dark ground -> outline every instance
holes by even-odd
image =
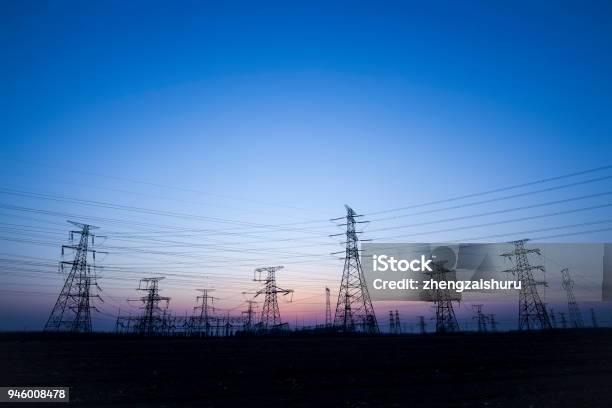
[[[404,406],[415,407],[460,406],[505,407],[612,407],[612,330],[566,331],[532,334],[511,333],[488,335],[428,336],[331,338],[320,337],[201,339],[160,338],[154,339],[97,336],[88,338],[47,338],[39,336],[5,335],[0,338],[0,385],[11,386],[39,385],[71,387],[71,406],[121,406],[158,407],[167,406],[294,407],[327,406],[354,407]],[[55,405],[46,402],[43,407]]]

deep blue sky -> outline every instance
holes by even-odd
[[[346,202],[367,213],[545,178],[610,164],[612,117],[612,7],[609,2],[461,2],[403,3],[305,2],[301,4],[232,2],[220,7],[213,2],[1,2],[0,40],[3,52],[0,68],[1,154],[2,187],[28,193],[27,197],[3,190],[0,203],[68,213],[88,222],[92,216],[203,228],[227,228],[227,219],[261,224],[318,221],[341,215]],[[22,226],[50,228],[36,233],[54,246],[2,240],[3,252],[57,260],[60,244],[66,237],[65,216],[0,209],[3,236],[33,238]],[[442,241],[610,219],[610,207],[542,220],[417,238]],[[609,179],[573,187],[443,214],[449,217],[612,191]],[[33,198],[31,192],[221,218],[225,222],[195,221]],[[289,247],[303,254],[326,254],[338,246],[297,248],[300,243],[329,244],[329,226],[319,223],[306,239],[293,230],[276,233],[265,248]],[[335,288],[340,277],[339,265],[329,258],[314,264],[296,264],[287,285],[301,285],[310,290],[304,298],[322,293],[318,286],[308,287],[301,278],[327,282]],[[286,263],[286,257],[246,260],[231,236],[214,237],[240,251],[228,257],[244,261],[239,268],[227,268],[225,278],[238,279],[260,264]],[[609,195],[555,207],[485,218],[489,221],[610,203]],[[411,217],[404,212],[404,219],[372,223],[371,230],[433,219],[439,215]],[[126,245],[112,240],[113,233],[129,233],[135,226],[102,224],[110,245]],[[206,273],[209,252],[193,254],[201,265],[186,265],[182,273]],[[610,241],[610,231],[568,237],[568,241]],[[193,289],[173,293],[183,311],[192,306]],[[48,297],[40,307],[46,311],[62,279],[52,275]],[[19,290],[25,278],[12,275],[10,290]],[[132,258],[116,256],[107,262],[126,266]],[[115,286],[135,286],[140,269],[127,284],[114,282]],[[612,171],[584,175],[580,180],[610,175]],[[388,235],[427,230],[407,228]],[[449,226],[475,224],[479,219]],[[132,295],[117,291],[118,299]],[[168,287],[181,285],[168,279]],[[449,224],[427,227],[439,230]],[[370,237],[385,238],[384,232]]]

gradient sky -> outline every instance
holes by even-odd
[[[327,235],[341,231],[326,220],[342,215],[347,202],[373,222],[364,228],[368,239],[403,241],[473,239],[499,233],[501,241],[524,237],[523,230],[550,229],[532,237],[565,242],[611,242],[612,231],[545,238],[552,235],[610,227],[610,198],[612,169],[608,169],[483,197],[490,198],[554,187],[558,189],[456,209],[444,209],[458,202],[381,214],[377,212],[533,181],[612,164],[610,158],[612,143],[612,6],[607,2],[513,2],[508,4],[435,2],[426,5],[409,2],[335,2],[273,3],[233,2],[220,6],[214,2],[1,2],[0,39],[4,53],[0,68],[1,148],[0,247],[5,264],[1,270],[0,329],[36,328],[42,325],[63,281],[55,266],[67,236],[67,218],[100,225],[101,247],[112,253],[99,262],[111,267],[99,279],[107,300],[97,326],[107,328],[120,307],[134,311],[123,300],[134,296],[139,277],[165,275],[165,294],[173,297],[171,308],[181,315],[192,308],[196,287],[215,287],[223,312],[238,313],[256,284],[249,281],[255,266],[285,264],[278,285],[296,289],[294,302],[280,304],[286,321],[322,319],[322,296],[325,284],[337,293],[342,263],[327,254],[343,248]],[[441,233],[424,233],[441,229],[579,209],[573,213],[520,222]],[[496,215],[418,226],[413,224],[561,200],[570,201]],[[430,313],[430,305],[389,306],[419,309],[419,314]],[[412,214],[418,210],[442,207],[438,213]],[[591,227],[560,228],[588,222]],[[382,319],[388,305],[380,305]]]

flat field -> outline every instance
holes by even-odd
[[[303,407],[320,406],[355,407],[460,407],[469,406],[492,407],[612,407],[612,329],[577,331],[569,330],[540,333],[466,334],[451,336],[349,337],[279,337],[195,339],[185,338],[143,338],[96,335],[87,337],[45,336],[38,334],[7,334],[0,336],[0,386],[71,386],[71,406],[165,407],[188,406],[233,407]]]

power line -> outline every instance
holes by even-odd
[[[559,200],[555,200],[541,203],[517,207],[474,214],[463,216],[453,217],[441,219],[398,226],[380,228],[371,230],[369,232],[374,232],[407,228],[418,226],[428,225],[462,220],[475,218],[492,215],[497,215],[512,212],[542,207],[576,201],[593,198],[604,196],[611,195],[612,191],[600,192],[602,193],[591,194]]]
[[[612,179],[612,176],[604,176],[596,178],[547,188],[538,190],[521,193],[500,197],[490,199],[467,203],[460,204],[449,207],[438,208],[417,212],[382,218],[373,219],[372,222],[381,221],[392,220],[401,218],[412,217],[417,215],[421,215],[447,211],[459,209],[473,206],[492,203],[522,197],[528,196],[545,192],[560,190],[565,188],[574,187],[591,183]]]
[[[111,175],[107,175],[95,172],[88,171],[80,169],[63,167],[29,160],[18,159],[11,157],[3,156],[3,159],[8,161],[19,162],[31,165],[53,168],[66,172],[77,173],[121,181],[125,181],[131,183],[152,186],[171,190],[188,192],[193,193],[240,201],[241,202],[251,202],[268,206],[296,209],[301,209],[299,208],[290,206],[286,206],[276,203],[263,202],[243,197],[237,197],[226,195],[208,192],[196,189],[181,187],[174,185],[169,185],[117,176]]]
[[[369,216],[399,211],[433,205],[480,196],[492,194],[530,186],[582,175],[605,170],[611,169],[612,165],[607,165],[581,171],[569,173],[563,175],[541,179],[529,182],[517,184],[505,187],[492,189],[477,193],[473,193],[444,199],[431,201],[423,203],[372,212],[364,214]]]

